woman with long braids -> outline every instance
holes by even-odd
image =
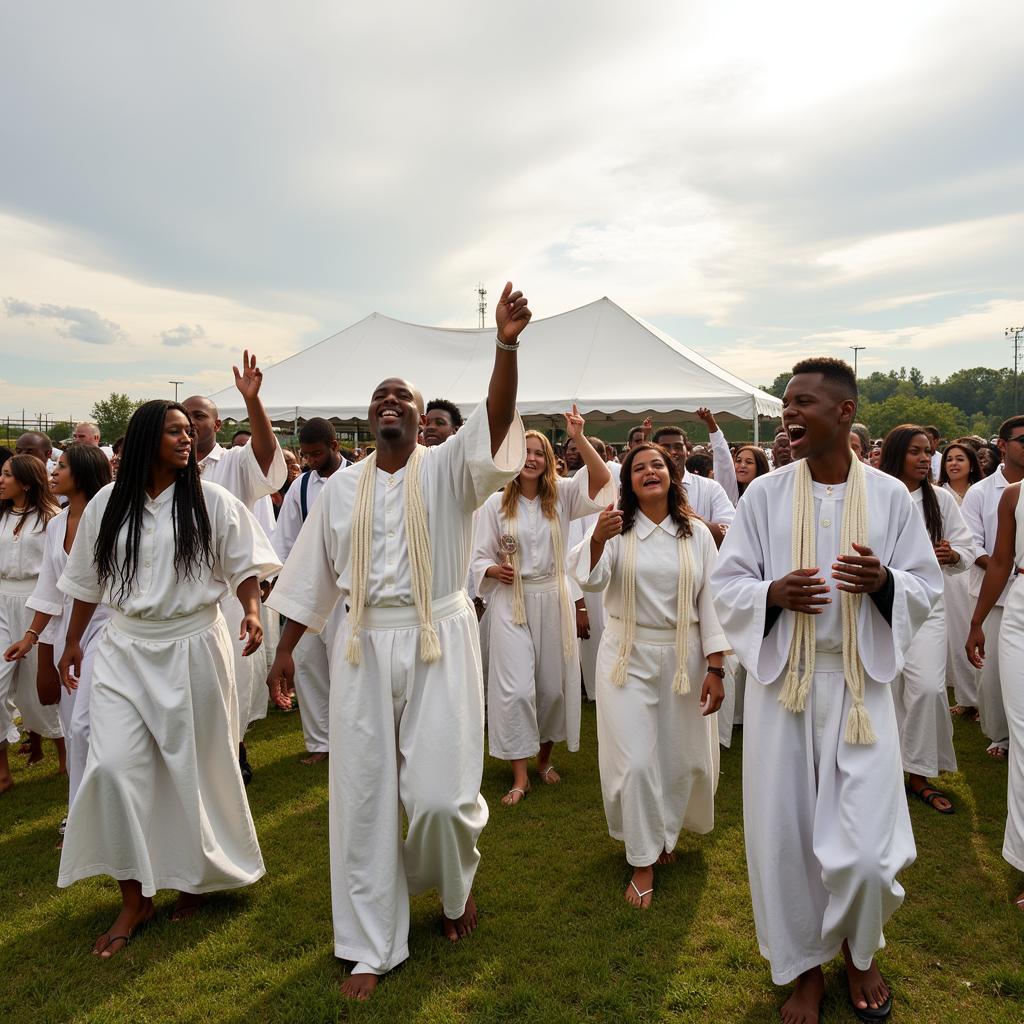
[[[0,649],[5,649],[25,635],[32,615],[26,604],[34,589],[43,559],[47,524],[59,510],[49,491],[44,462],[31,455],[15,455],[0,466]],[[36,659],[34,650],[31,656],[21,661],[0,661],[0,794],[14,786],[8,762],[8,743],[17,741],[19,733],[13,722],[12,709],[20,712],[23,727],[29,732],[29,765],[43,758],[41,737],[55,739],[61,772],[65,770],[65,750],[62,730],[56,708],[41,705],[36,690]]]
[[[91,735],[86,769],[68,819],[58,883],[62,888],[91,875],[110,875],[119,881],[123,906],[110,928],[95,939],[93,953],[106,959],[118,953],[154,912],[152,898],[158,888],[172,888],[180,893],[172,920],[181,920],[197,912],[204,893],[249,885],[265,873],[237,759],[239,732],[230,634],[217,604],[228,587],[237,594],[245,612],[239,632],[247,637],[245,653],[250,656],[262,644],[259,581],[281,569],[272,548],[246,507],[220,486],[199,480],[189,416],[177,402],[151,401],[142,405],[130,419],[117,478],[87,505],[58,589],[74,599],[60,671],[65,685],[76,686],[83,673],[83,637],[98,603],[109,604],[112,614],[97,643],[91,686]]]
[[[681,829],[703,834],[712,830],[719,765],[717,726],[713,717],[723,700],[723,656],[728,646],[715,614],[708,581],[718,553],[710,531],[688,506],[676,463],[661,447],[644,441],[630,450],[621,469],[619,508],[605,508],[589,536],[570,553],[569,564],[578,584],[586,591],[606,590],[607,619],[597,660],[597,714],[599,769],[609,834],[624,843],[633,874],[624,894],[631,906],[645,908],[652,904],[654,865],[671,863]]]
[[[954,808],[947,796],[927,782],[941,772],[957,770],[946,686],[947,630],[945,604],[941,598],[913,639],[903,667],[892,682],[904,772],[908,775],[907,792],[941,814],[953,814]],[[930,482],[931,440],[922,427],[908,424],[892,428],[884,442],[879,470],[902,481],[910,492],[914,505],[923,519],[945,579],[965,571],[973,561],[975,544],[953,496]]]
[[[22,639],[7,649],[3,657],[9,662],[26,658],[38,643],[38,694],[50,704],[59,699],[58,708],[66,745],[69,782],[69,805],[73,801],[85,767],[89,732],[89,683],[96,639],[109,614],[105,606],[100,605],[83,640],[83,669],[77,689],[61,687],[55,666],[63,652],[65,635],[73,600],[56,588],[64,569],[86,506],[99,490],[112,481],[112,464],[99,447],[74,443],[62,452],[52,475],[52,493],[67,500],[67,506],[47,523],[44,554],[36,586],[26,606],[36,612]]]
[[[599,511],[614,499],[615,489],[608,466],[583,434],[584,421],[575,407],[565,415],[568,434],[584,464],[572,479],[556,476],[554,452],[548,439],[537,431],[526,431],[526,459],[521,473],[501,492],[492,495],[481,507],[475,531],[472,573],[478,595],[489,599],[488,739],[491,756],[512,762],[513,782],[501,803],[514,807],[530,790],[527,761],[536,754],[538,775],[545,784],[557,784],[561,778],[550,762],[553,743],[565,741],[570,752],[579,749],[581,686],[576,620],[565,570],[569,521]]]

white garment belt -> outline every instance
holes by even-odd
[[[816,672],[820,671],[825,672],[845,672],[843,651],[829,652],[816,650],[814,656],[814,668]]]
[[[188,615],[165,620],[145,619],[125,615],[115,609],[111,614],[110,625],[119,632],[135,639],[158,642],[180,640],[204,631],[216,623],[221,616],[219,605],[212,604]]]
[[[532,579],[522,578],[522,585],[524,593],[542,593],[556,591],[558,590],[559,580],[557,576],[553,576],[539,579]]]
[[[638,624],[635,627],[635,642],[665,645],[674,645],[676,641],[676,627],[651,627]],[[606,621],[605,630],[620,637],[624,634],[624,623],[619,617],[609,616]],[[697,624],[691,623],[687,628],[691,628]]]
[[[26,597],[31,596],[34,591],[37,581],[37,577],[33,577],[21,580],[15,580],[3,577],[0,577],[0,594]]]
[[[415,627],[419,626],[419,616],[415,605],[403,605],[399,606],[367,606],[362,610],[361,629],[395,629]],[[451,618],[471,609],[465,590],[439,598],[432,598],[431,604],[432,620],[435,624],[445,619]]]

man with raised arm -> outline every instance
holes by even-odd
[[[369,999],[380,977],[408,958],[409,893],[439,889],[444,933],[455,943],[477,927],[472,885],[479,859],[477,839],[487,819],[487,806],[479,792],[483,765],[483,697],[477,621],[465,593],[474,510],[519,472],[525,459],[525,435],[516,411],[518,338],[532,316],[525,297],[508,282],[496,307],[497,347],[488,394],[457,433],[433,448],[416,445],[425,407],[415,385],[398,377],[385,378],[372,394],[367,415],[377,448],[366,460],[332,475],[303,527],[267,604],[287,617],[268,682],[277,703],[288,701],[294,678],[293,647],[307,629],[322,630],[339,599],[350,609],[332,652],[330,708],[330,837],[335,956],[355,964],[341,987],[347,998]],[[402,811],[409,822],[403,840]]]

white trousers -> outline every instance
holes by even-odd
[[[941,599],[914,637],[906,656],[904,670],[893,680],[892,689],[899,730],[903,769],[910,773],[934,779],[940,772],[957,771],[957,765],[953,742],[953,728],[946,687],[946,662],[947,658],[946,619]]]
[[[16,715],[20,715],[23,729],[40,735],[45,738],[55,739],[63,736],[58,705],[43,705],[39,702],[37,687],[37,652],[35,646],[24,659],[8,663],[0,657],[0,742],[17,742],[19,733],[13,722]],[[32,591],[32,584],[25,587],[18,583],[17,588],[25,593],[12,592],[0,584],[0,653],[12,644],[22,639],[35,614],[25,604]]]
[[[269,697],[269,692],[265,684],[266,676],[265,671],[266,667],[265,656],[261,648],[254,656],[244,657],[242,653],[246,642],[239,639],[239,631],[244,614],[242,606],[233,592],[222,597],[220,608],[226,624],[233,658],[234,696],[236,704],[235,717],[240,724],[240,737],[244,735],[253,712],[253,707],[259,698],[255,696],[259,687],[265,702]]]
[[[332,900],[336,957],[356,962],[354,973],[383,974],[408,957],[409,895],[437,887],[446,917],[454,919],[464,912],[479,860],[477,840],[488,818],[487,806],[480,792],[483,763],[483,701],[477,620],[464,592],[434,601],[434,614],[442,652],[441,660],[427,665],[419,659],[419,627],[410,608],[366,608],[360,633],[361,661],[357,667],[344,660],[351,624],[338,630],[331,657],[329,810]],[[402,812],[409,822],[403,841]]]
[[[706,662],[702,655],[700,633],[696,624],[690,627],[688,661],[691,693],[682,696],[672,691],[676,662],[675,630],[650,631],[664,636],[653,642],[638,638],[633,645],[625,684],[621,687],[610,681],[622,637],[616,620],[608,620],[597,661],[597,721],[599,768],[605,813],[610,836],[625,843],[627,863],[634,866],[652,865],[663,851],[672,852],[682,829],[705,835],[714,826],[714,798],[719,776],[719,743],[715,715],[702,717],[699,703]]]
[[[583,593],[583,597],[588,616],[590,635],[589,639],[578,641],[583,686],[589,699],[596,700],[597,688],[597,670],[598,652],[606,622],[603,591],[598,593]]]
[[[946,575],[944,589],[944,603],[946,611],[947,658],[946,671],[947,686],[953,686],[956,703],[965,707],[978,707],[978,671],[968,660],[965,647],[973,607],[969,592],[969,571],[953,575]]]
[[[330,655],[336,634],[343,624],[346,612],[344,602],[339,601],[320,634],[305,633],[294,648],[295,676],[295,690],[298,701],[300,718],[306,750],[311,753],[325,753],[329,751],[330,663]]]
[[[90,706],[91,734],[85,774],[69,813],[58,881],[61,888],[94,874],[139,881],[146,897],[165,887],[197,894],[240,887],[256,881],[265,871],[237,761],[238,726],[229,630],[215,606],[173,623],[142,623],[115,615],[99,638],[93,671]]]
[[[1003,698],[1009,729],[1007,815],[1002,854],[1005,860],[1019,870],[1024,871],[1024,586],[1018,581],[1011,589],[1004,611],[998,638],[986,630],[986,650],[988,659],[992,657],[997,646],[1004,679]]]
[[[579,749],[581,690],[579,657],[575,650],[569,660],[564,656],[558,592],[554,585],[549,589],[526,589],[524,596],[527,622],[523,625],[513,623],[512,586],[501,585],[493,593],[489,608],[489,658],[487,712],[489,749],[491,756],[504,760],[529,758],[537,754],[542,743],[564,741],[571,752]]]
[[[1000,665],[1001,661],[998,642],[988,642],[987,647],[987,655],[984,665],[979,674],[978,697],[978,706],[982,731],[994,744],[1005,744],[1008,738],[1009,730],[1002,691]],[[995,606],[988,615],[983,626],[986,638],[994,641],[1000,636],[1004,611],[1003,606]]]
[[[867,970],[876,951],[884,945],[883,926],[905,897],[896,875],[914,861],[916,853],[902,777],[898,731],[890,687],[867,679],[865,701],[878,740],[872,745],[849,745],[843,739],[850,702],[839,659],[819,652],[805,711],[798,715],[788,711],[778,702],[781,680],[767,686],[750,680],[746,690],[743,765],[743,798],[745,842],[756,930],[762,955],[770,961],[773,982],[782,985],[837,955],[846,938],[856,967]]]

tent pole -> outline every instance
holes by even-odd
[[[753,432],[753,442],[756,446],[759,441],[759,421],[757,409],[757,401],[756,396],[752,396]]]

